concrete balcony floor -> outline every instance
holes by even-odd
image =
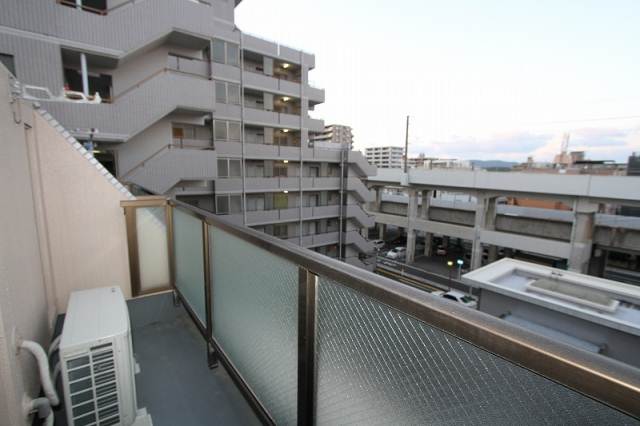
[[[141,371],[136,376],[138,407],[145,408],[152,417],[154,426],[167,426],[245,425],[260,425],[258,419],[222,365],[211,371],[207,365],[205,341],[182,306],[174,307],[171,292],[129,300],[128,302],[133,338],[134,354]],[[60,409],[56,412],[55,426],[67,425],[64,410]],[[58,385],[58,391],[62,397],[62,388]]]

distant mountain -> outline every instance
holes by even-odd
[[[520,163],[498,160],[470,160],[470,162],[475,168],[490,169],[509,169]]]

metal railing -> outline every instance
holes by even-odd
[[[121,202],[126,216],[133,294],[144,292],[140,271],[148,254],[139,250],[157,250],[157,246],[138,244],[147,231],[136,223],[139,210],[164,208],[165,225],[167,250],[159,250],[153,265],[168,263],[171,285],[207,341],[209,366],[221,361],[264,423],[300,424],[358,422],[417,424],[445,422],[552,423],[633,423],[640,415],[640,369],[551,340],[499,319],[258,232],[230,224],[223,219],[182,202],[155,198]]]

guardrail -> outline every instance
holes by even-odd
[[[605,357],[559,343],[493,317],[258,232],[230,224],[223,219],[184,203],[155,198],[121,202],[126,216],[133,290],[135,295],[148,290],[146,268],[167,266],[174,290],[207,341],[210,367],[221,361],[265,423],[292,424],[381,422],[390,424],[469,423],[491,422],[509,424],[525,421],[536,423],[633,423],[640,414],[640,370]],[[165,247],[160,244],[137,244],[147,237],[160,241],[157,223],[164,223]],[[152,214],[155,221],[137,221],[146,214]]]

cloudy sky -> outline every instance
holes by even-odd
[[[329,123],[347,124],[354,128],[356,147],[404,144],[404,116],[411,115],[410,152],[443,157],[524,161],[529,154],[539,161],[550,160],[559,149],[563,132],[571,135],[570,150],[587,150],[589,158],[625,161],[631,151],[640,151],[640,1],[636,0],[394,0],[244,0],[236,9],[236,23],[242,30],[314,53],[317,67],[310,74],[311,83],[326,89],[326,102],[310,114]]]

